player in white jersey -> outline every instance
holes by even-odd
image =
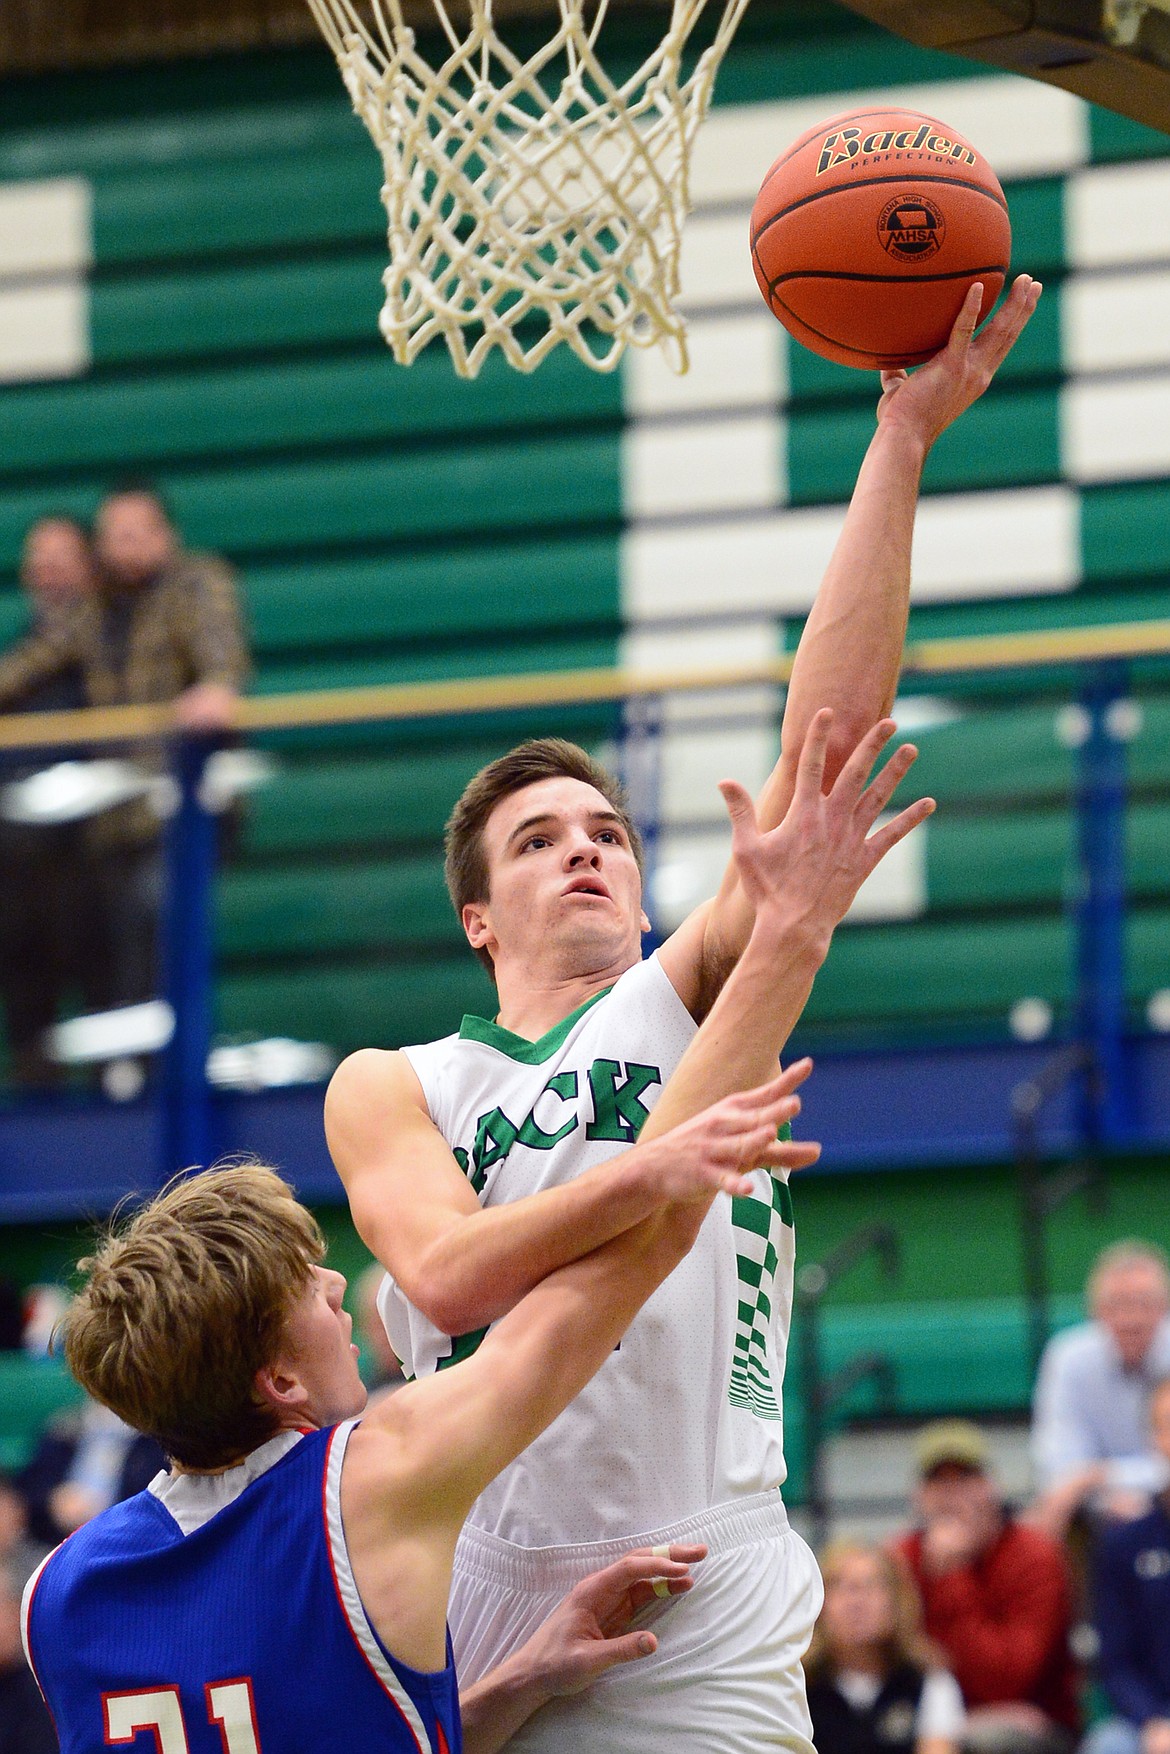
[[[365,1049],[338,1069],[325,1107],[329,1140],[361,1233],[394,1277],[384,1305],[392,1338],[411,1373],[429,1372],[473,1349],[480,1334],[556,1264],[585,1255],[645,1216],[622,1168],[624,1147],[682,1116],[657,1096],[742,949],[762,904],[775,916],[777,953],[753,1028],[724,1043],[726,1090],[742,1089],[767,1075],[802,1008],[835,926],[878,857],[927,813],[927,801],[865,838],[914,755],[900,750],[866,791],[866,777],[894,727],[882,718],[893,698],[907,611],[910,545],[919,476],[928,445],[982,390],[1033,310],[1040,289],[1022,276],[998,316],[973,340],[977,294],[968,300],[947,350],[911,378],[893,373],[841,537],[800,644],[785,713],[780,764],[759,801],[760,838],[746,793],[726,787],[738,850],[719,894],[642,964],[641,876],[634,830],[613,782],[580,752],[552,742],[527,746],[487,768],[466,791],[449,825],[448,880],[470,944],[491,969],[500,1000],[496,1021],[466,1020],[457,1038],[392,1055]],[[535,1716],[516,1747],[609,1754],[690,1746],[731,1754],[778,1746],[807,1751],[809,1730],[797,1663],[821,1598],[815,1567],[783,1517],[780,1393],[792,1274],[791,1208],[760,1179],[752,1195],[715,1205],[692,1258],[660,1289],[587,1394],[476,1505],[457,1563],[451,1625],[463,1674],[477,1674],[518,1643],[573,1580],[628,1546],[700,1538],[711,1548],[700,1585],[684,1606],[673,1603],[652,1661]]]

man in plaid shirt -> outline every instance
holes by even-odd
[[[89,703],[95,706],[173,702],[177,727],[210,733],[230,728],[249,662],[232,569],[215,556],[184,551],[165,504],[153,486],[134,483],[113,491],[99,507],[94,532],[99,587],[0,657],[0,711],[13,710],[50,679],[70,670],[80,671]],[[134,1003],[156,991],[157,924],[163,884],[160,817],[145,796],[95,815],[87,827],[88,850],[112,939],[111,1004]],[[160,752],[137,747],[132,753],[140,765],[161,767]]]

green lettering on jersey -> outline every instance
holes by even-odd
[[[480,1179],[481,1186],[488,1170],[507,1156],[519,1136],[519,1130],[500,1108],[496,1107],[479,1119],[472,1154],[476,1174]]]
[[[519,1143],[539,1150],[549,1150],[578,1127],[578,1119],[575,1113],[555,1132],[546,1132],[536,1119],[536,1103],[517,1135]],[[578,1090],[578,1080],[576,1071],[567,1071],[555,1075],[549,1080],[541,1094],[551,1093],[563,1101],[568,1101],[576,1097]]]
[[[452,1153],[459,1167],[467,1178],[474,1192],[478,1193],[482,1190],[485,1179],[485,1172],[472,1167],[469,1154],[464,1147],[455,1146]]]
[[[632,1062],[622,1062],[598,1058],[591,1067],[588,1076],[593,1099],[594,1119],[586,1127],[586,1139],[630,1143],[635,1141],[650,1111],[639,1099],[650,1086],[662,1082],[660,1068]],[[624,1081],[620,1082],[624,1070]]]

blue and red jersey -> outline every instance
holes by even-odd
[[[46,1561],[25,1594],[25,1640],[30,1662],[55,1719],[62,1754],[98,1754],[112,1745],[139,1745],[145,1754],[317,1754],[334,1747],[390,1754],[459,1754],[462,1745],[456,1677],[448,1638],[446,1667],[427,1674],[411,1669],[387,1653],[366,1616],[353,1578],[341,1518],[339,1481],[352,1421],[325,1432],[283,1433],[224,1476],[160,1476],[147,1490],[107,1511],[66,1540]]]

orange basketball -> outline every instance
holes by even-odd
[[[914,111],[875,108],[853,111],[809,129],[776,160],[763,181],[751,215],[751,252],[758,285],[775,316],[809,349],[832,360],[867,370],[920,364],[944,346],[970,285],[978,279],[984,287],[980,321],[996,303],[1008,271],[1011,237],[1006,201],[994,171],[979,152],[945,124]]]

